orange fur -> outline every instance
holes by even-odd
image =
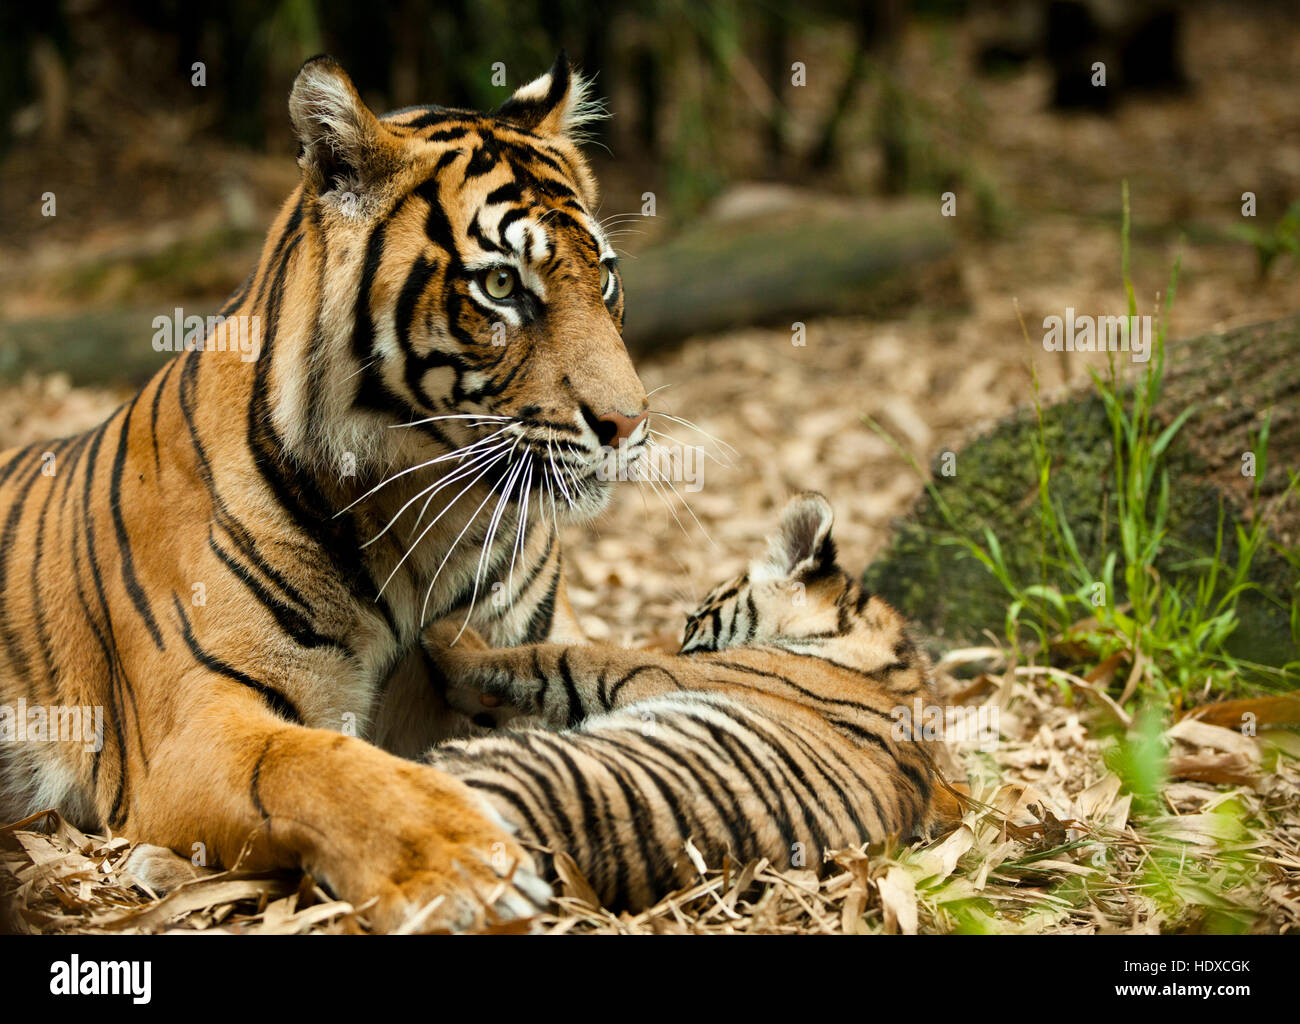
[[[368,917],[384,930],[441,897],[425,925],[454,927],[531,913],[547,892],[492,807],[456,779],[370,745],[369,738],[409,757],[462,723],[431,690],[417,638],[426,622],[455,612],[500,643],[581,637],[565,598],[555,522],[594,516],[609,490],[592,475],[562,510],[552,495],[551,521],[524,518],[519,498],[530,485],[540,506],[554,438],[583,473],[609,418],[640,416],[647,400],[621,341],[622,286],[592,211],[596,184],[566,129],[582,120],[581,85],[563,61],[495,116],[425,107],[376,118],[335,63],[318,58],[303,66],[290,99],[304,177],[272,225],[258,266],[222,314],[260,319],[261,349],[254,359],[216,346],[230,331],[221,326],[200,349],[182,352],[96,431],[0,454],[0,704],[85,705],[104,709],[103,749],[68,743],[0,742],[0,821],[56,805],[76,820],[228,866],[247,848],[254,866],[303,867],[357,905],[375,898]],[[507,459],[450,488],[455,472],[504,421],[516,442]],[[506,610],[484,606],[479,586],[502,578],[517,537],[519,564]],[[501,302],[483,293],[489,266],[509,267],[520,292]],[[500,508],[506,530],[492,537],[475,508]]]

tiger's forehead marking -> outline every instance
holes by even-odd
[[[538,296],[547,294],[546,280],[554,273],[585,275],[586,269],[614,259],[616,253],[587,203],[595,197],[592,180],[580,155],[567,145],[492,116],[449,108],[417,107],[384,115],[383,122],[405,141],[414,167],[425,166],[424,179],[409,192],[439,207],[425,216],[430,241],[450,253],[452,260],[473,273],[501,263],[511,264]]]
[[[565,237],[579,249],[583,262],[598,262],[614,255],[605,235],[563,171],[542,173],[526,165],[522,156],[496,149],[497,159],[488,169],[468,174],[481,151],[474,148],[468,134],[443,148],[434,162],[433,173],[411,192],[434,202],[435,195],[458,241],[489,254],[512,257],[524,264],[538,265],[558,256]],[[472,259],[474,263],[491,261]]]
[[[580,174],[565,147],[511,122],[473,112],[438,108],[412,108],[384,116],[383,122],[398,135],[413,142],[453,147],[470,155],[472,167],[466,168],[470,176],[486,174],[503,161],[524,165],[533,165],[565,180],[554,180],[536,175],[534,166],[517,166],[515,172],[532,183],[557,186],[570,195],[581,191],[589,175]]]
[[[505,219],[504,215],[498,221],[498,234],[509,248],[522,259],[532,263],[538,263],[549,254],[549,239],[544,227],[530,218],[512,220],[502,232],[500,222]]]

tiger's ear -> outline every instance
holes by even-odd
[[[581,130],[585,125],[605,117],[605,112],[600,102],[590,98],[590,82],[573,71],[565,53],[561,50],[551,70],[518,89],[496,112],[496,116],[540,135],[564,136],[574,141],[581,141]]]
[[[383,165],[381,140],[384,131],[377,118],[363,102],[349,77],[340,65],[330,57],[321,55],[310,59],[302,66],[293,84],[289,101],[290,115],[301,149],[298,161],[303,170],[305,179],[320,196],[332,191],[344,192],[362,189],[381,175]]]
[[[783,510],[776,532],[769,538],[767,553],[750,564],[750,578],[752,582],[770,582],[804,577],[834,567],[835,551],[831,535],[833,511],[827,499],[819,493],[810,491],[794,496]]]

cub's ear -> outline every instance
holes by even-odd
[[[793,497],[783,511],[776,531],[769,539],[767,553],[750,564],[750,578],[752,582],[767,582],[799,578],[834,567],[835,552],[831,534],[833,511],[827,499],[819,493],[808,491]]]
[[[518,89],[496,112],[496,116],[540,135],[564,136],[573,141],[581,141],[581,129],[586,125],[607,116],[600,102],[590,97],[590,82],[573,71],[565,53],[561,50],[551,70]]]
[[[328,56],[316,56],[303,65],[294,81],[289,100],[289,109],[296,136],[301,146],[299,161],[306,182],[320,195],[335,191],[340,192],[359,191],[382,175],[385,165],[382,141],[384,131],[377,118],[361,99],[350,78],[339,64]]]

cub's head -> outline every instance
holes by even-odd
[[[341,67],[329,57],[313,58],[300,70],[290,95],[290,113],[299,143],[302,183],[284,215],[293,231],[310,235],[319,283],[314,288],[316,318],[295,408],[282,416],[286,434],[309,413],[318,459],[334,459],[346,450],[388,468],[396,461],[411,463],[477,442],[477,455],[509,453],[492,470],[499,477],[518,466],[514,494],[564,480],[565,503],[578,516],[595,514],[609,497],[597,471],[614,448],[635,459],[647,439],[647,397],[621,339],[624,303],[618,260],[596,217],[597,185],[577,145],[582,126],[600,114],[563,54],[547,74],[524,86],[492,114],[421,105],[378,116],[368,108]],[[405,448],[396,456],[390,441],[400,435]]]
[[[817,654],[865,672],[912,664],[914,649],[906,635],[904,621],[887,603],[871,594],[837,564],[832,532],[833,512],[827,499],[817,492],[805,492],[790,499],[763,554],[753,560],[746,573],[715,588],[688,618],[681,650],[682,654],[751,646],[773,646],[800,653]]]

